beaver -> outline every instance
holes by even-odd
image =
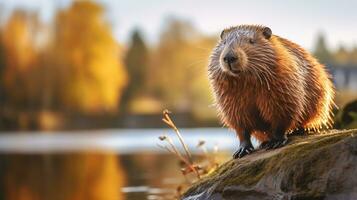
[[[305,131],[318,130],[324,127],[330,128],[332,124],[332,113],[334,93],[334,88],[331,78],[324,65],[320,64],[316,59],[300,46],[288,40],[273,34],[271,28],[261,25],[240,25],[223,30],[218,43],[211,54],[208,69],[208,74],[215,98],[218,113],[223,123],[230,128],[235,130],[240,142],[240,146],[233,156],[235,158],[240,158],[254,151],[251,141],[251,135],[261,143],[260,147],[264,149],[275,149],[283,146],[288,142],[287,134],[295,130],[301,130]]]

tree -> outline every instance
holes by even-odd
[[[351,52],[351,61],[355,66],[357,63],[357,46],[354,46]]]
[[[3,84],[4,77],[5,65],[6,67],[5,60],[5,52],[3,43],[2,38],[3,38],[1,32],[3,30],[0,30],[0,109],[2,109],[4,105],[5,97],[6,99],[4,92],[4,82]]]
[[[0,30],[0,128],[2,128],[6,126],[6,122],[4,122],[5,117],[6,119],[5,108],[5,103],[6,99],[4,87],[4,81],[3,83],[4,78],[5,62],[5,55],[4,48],[2,40],[2,33],[1,35],[2,30]]]
[[[3,69],[3,78],[4,90],[7,98],[6,105],[14,109],[31,109],[30,105],[33,97],[31,91],[33,87],[33,82],[29,74],[36,66],[37,62],[37,54],[35,47],[34,35],[36,31],[33,25],[36,20],[38,20],[37,16],[22,10],[15,10],[12,14],[3,29],[3,49],[6,53],[5,61],[5,65]]]
[[[214,109],[208,107],[213,101],[208,81],[207,70],[208,58],[217,38],[208,38],[203,36],[195,30],[191,24],[187,22],[175,19],[171,19],[167,23],[161,36],[159,44],[154,56],[154,62],[150,71],[151,74],[155,74],[155,78],[151,80],[155,82],[154,86],[156,95],[165,103],[164,107],[179,111],[189,112],[206,117],[213,116]]]
[[[350,63],[351,62],[350,59],[350,55],[351,55],[343,45],[340,45],[338,49],[334,54],[334,58],[336,63],[340,65],[345,65]]]
[[[148,73],[149,73],[148,69],[150,60],[149,59],[149,53],[146,45],[143,39],[139,30],[135,30],[132,35],[131,40],[131,44],[127,52],[125,59],[125,65],[127,69],[129,76],[129,83],[123,96],[122,103],[122,107],[126,112],[129,111],[130,103],[136,98],[140,97],[146,93],[147,77]]]
[[[332,56],[327,47],[325,37],[322,33],[320,33],[317,38],[317,40],[314,51],[314,54],[321,62],[326,63],[331,63],[333,60]]]
[[[113,112],[117,110],[117,106],[122,92],[127,80],[126,72],[121,61],[121,49],[114,39],[108,25],[103,18],[103,8],[94,2],[90,1],[75,1],[69,9],[60,11],[56,17],[55,53],[57,58],[57,66],[62,69],[58,69],[63,89],[62,99],[63,105],[67,110],[91,113],[100,111]]]

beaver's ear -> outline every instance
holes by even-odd
[[[271,35],[272,35],[272,32],[270,28],[268,27],[264,27],[263,30],[263,34],[266,39],[270,39]]]
[[[222,40],[225,34],[226,30],[223,30],[220,35],[220,37]]]

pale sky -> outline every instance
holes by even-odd
[[[329,46],[336,49],[341,43],[348,47],[357,46],[357,1],[353,0],[252,0],[149,0],[100,0],[107,10],[107,19],[113,26],[113,32],[118,41],[123,43],[127,42],[131,31],[137,27],[141,29],[147,41],[152,44],[156,42],[165,20],[168,16],[172,16],[184,19],[192,22],[195,27],[204,34],[213,35],[218,35],[223,28],[234,25],[243,24],[263,24],[268,26],[272,29],[273,33],[289,39],[311,50],[314,45],[317,33],[324,32],[327,38]],[[38,10],[42,19],[49,21],[53,15],[56,7],[65,7],[69,5],[70,0],[0,0],[0,6],[7,11],[11,10],[17,7],[23,7]]]

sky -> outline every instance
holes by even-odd
[[[157,42],[165,21],[169,17],[176,17],[189,21],[201,32],[208,35],[218,35],[223,28],[240,24],[260,24],[268,26],[272,29],[273,33],[291,40],[311,50],[313,47],[318,33],[324,33],[327,39],[329,47],[336,48],[341,44],[350,48],[357,44],[357,1],[351,0],[313,0],[308,1],[296,0],[214,0],[97,0],[102,3],[107,11],[106,16],[108,22],[112,25],[114,36],[119,42],[126,43],[129,41],[131,31],[135,28],[139,28],[143,33],[145,38],[149,43],[154,44]],[[41,18],[45,21],[50,21],[57,7],[66,7],[70,5],[71,0],[0,0],[0,7],[6,11],[4,15],[10,11],[16,8],[22,7],[39,11]]]

